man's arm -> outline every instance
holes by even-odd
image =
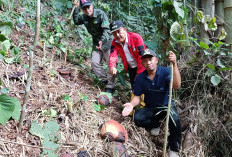
[[[110,24],[108,18],[104,12],[102,11],[103,12],[101,17],[102,19],[102,21],[101,26],[103,30],[103,34],[102,35],[101,40],[103,43],[110,39],[109,30],[110,32],[109,25]]]
[[[143,54],[145,51],[146,47],[143,40],[141,36],[139,34],[139,37],[137,41],[137,47],[139,55],[138,56],[139,58],[137,58],[138,65],[137,68],[137,74],[138,74],[144,71],[144,67],[143,67],[141,59],[140,59]]]
[[[104,12],[102,10],[101,21],[102,23],[101,24],[102,30],[103,28],[103,33],[99,42],[99,45],[95,47],[98,48],[96,49],[102,50],[102,46],[106,41],[110,39],[109,30],[109,22],[108,18]]]
[[[128,116],[133,110],[133,108],[139,104],[141,100],[141,97],[139,96],[134,96],[130,102],[123,105],[125,107],[122,112],[123,117],[124,116]]]
[[[78,10],[79,4],[79,0],[74,0],[73,4],[74,6],[75,7],[76,7],[74,11],[73,16],[74,24],[76,25],[80,25],[84,23],[82,18],[79,14],[79,8]]]
[[[176,56],[175,53],[174,53],[171,51],[169,51],[169,61],[173,63],[173,89],[179,89],[181,86],[181,76],[179,71],[178,68],[176,60]]]
[[[110,74],[115,75],[117,72],[116,66],[118,57],[118,53],[116,48],[115,47],[114,43],[112,42],[110,53],[109,58],[109,66],[110,72],[109,70]]]

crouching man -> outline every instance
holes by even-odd
[[[169,91],[169,86],[171,78],[171,73],[170,68],[165,67],[157,66],[158,60],[156,53],[152,50],[146,49],[144,54],[141,56],[142,64],[146,70],[136,77],[134,88],[134,96],[132,100],[128,103],[124,104],[124,108],[122,112],[122,116],[128,116],[131,112],[135,106],[139,105],[141,97],[140,97],[143,93],[145,96],[144,101],[146,105],[145,107],[140,109],[135,112],[134,119],[135,124],[139,127],[143,127],[148,130],[150,130],[152,135],[158,135],[160,130],[159,125],[160,127],[160,121],[165,118],[167,114],[163,107],[168,107]],[[169,121],[169,128],[170,134],[168,138],[168,145],[170,148],[170,157],[177,157],[179,156],[178,152],[180,148],[181,144],[181,130],[180,119],[173,101],[172,102],[171,109],[172,111],[170,116],[172,116]],[[178,68],[176,60],[176,55],[170,51],[169,54],[169,61],[173,63],[173,89],[179,89],[181,85],[181,77]]]

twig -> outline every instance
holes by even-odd
[[[220,123],[227,134],[230,140],[232,141],[232,138],[229,133],[226,129],[225,127],[219,119],[219,123]]]
[[[168,129],[169,119],[171,104],[172,95],[173,81],[173,64],[171,61],[170,65],[171,69],[171,78],[170,83],[169,96],[168,107],[166,119],[165,132],[164,144],[163,149],[163,157],[167,156],[166,155],[167,139],[168,133]]]
[[[16,142],[4,140],[2,139],[0,139],[1,142],[6,143],[10,143],[24,146],[35,148],[43,149],[52,150],[56,150],[54,149],[44,147],[36,146],[23,143]]]
[[[191,100],[195,87],[198,81],[199,76],[202,70],[204,70],[205,66],[199,71],[199,72],[195,83],[193,87],[193,88],[192,92],[190,96],[190,100]]]
[[[72,10],[68,19],[69,20],[70,20],[76,7],[74,5],[72,9]]]
[[[184,109],[179,112],[179,115],[185,112],[186,111],[187,111],[192,108],[196,106],[192,105],[190,106],[188,106],[188,107]]]

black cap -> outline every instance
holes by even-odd
[[[80,4],[81,8],[84,8],[86,6],[90,6],[92,4],[90,0],[80,0]]]
[[[110,31],[113,32],[120,29],[121,27],[125,27],[125,26],[122,22],[121,20],[116,20],[118,21],[113,21],[110,25]]]
[[[141,55],[141,59],[145,57],[146,56],[156,57],[157,56],[155,52],[156,51],[154,51],[150,49],[146,49],[143,55]]]

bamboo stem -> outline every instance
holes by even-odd
[[[72,9],[72,10],[68,19],[69,20],[70,20],[76,7],[74,5]]]
[[[168,130],[169,118],[170,114],[171,102],[172,96],[173,80],[173,64],[171,61],[170,65],[171,69],[171,78],[170,83],[169,96],[168,107],[166,119],[165,132],[164,144],[163,149],[163,157],[167,156],[166,155],[167,140],[168,134]]]

